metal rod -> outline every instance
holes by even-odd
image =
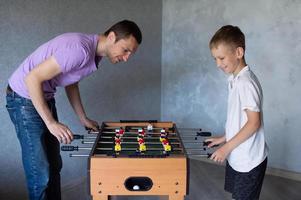
[[[89,155],[87,154],[69,154],[70,157],[89,157]]]
[[[78,150],[92,150],[92,147],[78,147]]]
[[[202,141],[192,142],[185,142],[183,141],[184,144],[202,144],[203,145]]]
[[[211,155],[210,156],[206,154],[188,154],[188,156],[195,157],[205,157],[209,158]]]
[[[202,129],[200,128],[190,128],[178,127],[177,129],[184,131],[202,131]]]
[[[115,142],[113,141],[100,141],[96,143],[100,144],[112,144]],[[145,142],[146,145],[163,144],[160,142]],[[122,141],[121,144],[138,144],[138,142],[132,142]],[[94,144],[94,142],[92,141],[82,141],[82,144]],[[174,145],[178,145],[181,143],[177,142],[170,142],[170,144]]]
[[[160,135],[161,133],[146,132],[145,135]],[[129,134],[134,135],[132,134],[137,135],[140,133],[136,132],[124,132],[124,136],[125,135]],[[101,133],[104,134],[114,134],[115,136],[115,131],[113,132],[108,131],[105,131]],[[178,135],[176,133],[172,132],[166,134],[170,135]]]
[[[186,150],[204,150],[202,151],[206,150],[205,146],[204,148],[187,148],[185,147]]]
[[[146,151],[157,151],[164,150],[163,146],[162,148],[147,148]],[[138,149],[136,148],[122,148],[121,152],[122,151],[135,151]],[[95,148],[98,150],[112,150],[112,148]],[[172,150],[179,151],[184,150],[181,148],[172,148]]]
[[[65,146],[70,148],[71,149],[67,151],[71,151],[86,150],[92,150],[92,147],[86,147],[70,146]],[[115,147],[97,147],[96,150],[113,151],[113,148]],[[164,150],[163,145],[162,148],[147,148],[147,151],[157,151]],[[124,151],[135,151],[138,149],[136,148],[127,148],[125,147],[121,149]],[[182,148],[172,148],[172,150],[178,151],[182,151],[184,149]],[[138,147],[138,144],[137,145]]]
[[[137,137],[126,136],[122,136],[121,138],[126,139],[137,139]],[[146,140],[150,139],[154,139],[158,140],[160,138],[158,137],[147,137],[147,136],[143,138]],[[101,138],[107,139],[111,139],[115,137],[116,136],[102,136]],[[172,139],[180,139],[177,137],[167,137],[167,139],[171,140]]]

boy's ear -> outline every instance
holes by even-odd
[[[236,52],[238,58],[243,58],[244,54],[244,49],[241,47],[237,47]]]

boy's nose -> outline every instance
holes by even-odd
[[[217,60],[216,61],[217,68],[218,66],[220,69],[221,65],[221,61]]]

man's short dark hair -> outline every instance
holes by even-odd
[[[116,36],[116,42],[121,39],[125,39],[131,36],[132,35],[136,40],[138,44],[141,44],[142,40],[142,34],[137,24],[132,21],[127,20],[123,20],[115,24],[107,30],[104,34],[107,37],[110,32],[114,32]]]
[[[243,33],[239,28],[240,27],[230,25],[226,25],[222,27],[214,34],[214,35],[210,41],[209,45],[210,49],[212,49],[218,47],[218,45],[223,44],[229,45],[235,48],[242,47],[244,50],[245,52],[245,37]]]

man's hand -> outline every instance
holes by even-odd
[[[69,128],[65,125],[56,121],[48,124],[47,125],[48,130],[49,128],[50,133],[54,135],[58,140],[60,143],[69,144],[70,144],[73,139],[73,134]]]
[[[99,126],[98,122],[95,121],[88,118],[89,117],[83,117],[85,118],[81,118],[81,122],[83,126],[89,129],[92,129],[94,131],[99,131]]]

